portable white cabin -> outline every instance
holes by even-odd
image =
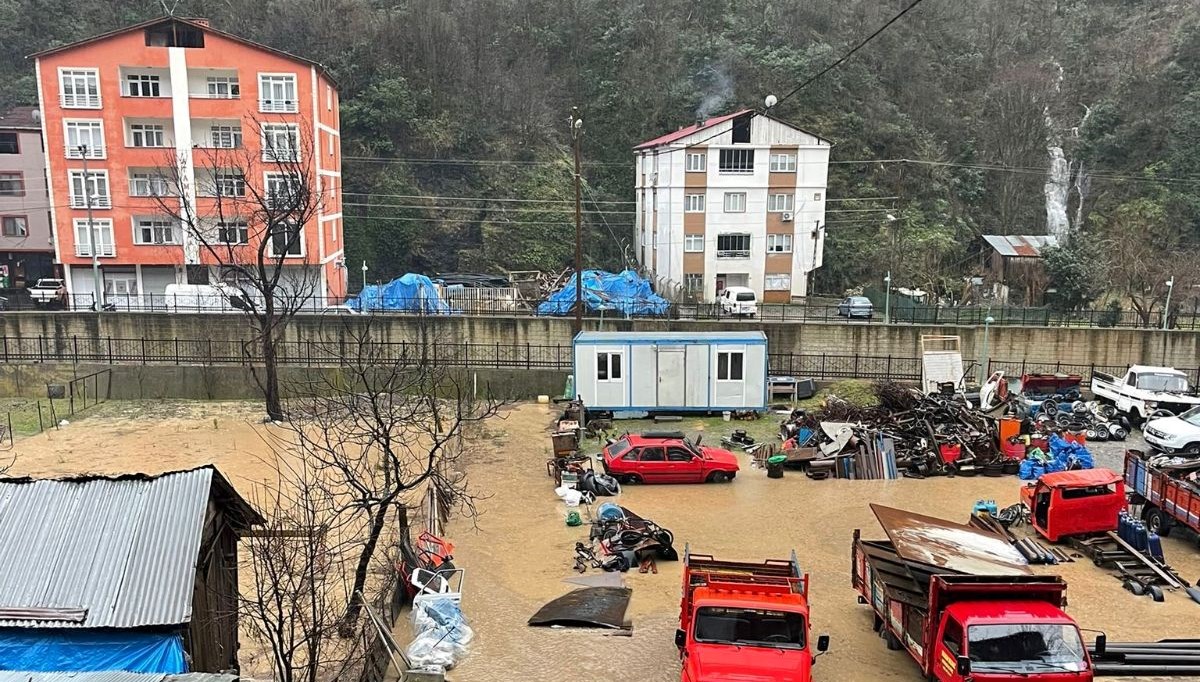
[[[574,372],[576,391],[590,411],[609,411],[626,414],[647,414],[657,412],[707,412],[733,410],[766,410],[768,357],[766,335],[757,332],[582,332],[574,339]]]

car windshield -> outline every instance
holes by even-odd
[[[1139,373],[1137,381],[1137,388],[1147,390],[1161,392],[1182,393],[1188,390],[1187,380],[1183,375],[1167,373]]]
[[[870,305],[870,300],[865,297],[854,297],[850,299],[850,303],[857,305]]]
[[[751,302],[755,300],[755,295],[751,292],[744,292],[736,294],[736,300],[740,302]]]
[[[619,457],[631,449],[631,445],[629,439],[622,439],[618,440],[608,446],[607,450],[610,455],[614,457]]]
[[[694,633],[697,641],[786,648],[803,648],[805,644],[805,622],[802,614],[782,611],[725,607],[703,607],[698,610]]]
[[[968,628],[968,643],[967,650],[973,669],[985,670],[989,667],[1022,670],[1044,669],[1048,667],[1071,671],[1085,670],[1084,647],[1076,627],[1066,624],[999,624],[995,625],[973,625]]]
[[[42,288],[56,288],[62,285],[63,281],[62,280],[48,279],[43,279],[37,281],[34,286]]]
[[[1196,406],[1179,415],[1179,418],[1191,425],[1200,427],[1200,406]]]

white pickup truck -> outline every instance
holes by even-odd
[[[1122,378],[1100,372],[1093,372],[1091,390],[1097,400],[1115,405],[1118,410],[1128,415],[1131,421],[1139,423],[1146,419],[1178,415],[1200,404],[1200,398],[1189,384],[1186,374],[1173,368],[1136,365],[1130,367]]]
[[[66,299],[66,292],[65,283],[62,279],[42,278],[26,290],[36,306],[43,307],[65,305]]]

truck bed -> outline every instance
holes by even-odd
[[[736,584],[752,590],[756,586],[765,588],[770,587],[774,592],[782,587],[787,591],[803,594],[807,594],[807,581],[800,571],[798,561],[794,552],[790,560],[768,560],[761,562],[741,562],[718,560],[711,555],[695,554],[685,550],[684,567],[691,586],[719,583]]]
[[[1173,477],[1142,459],[1139,452],[1134,450],[1127,450],[1125,454],[1124,471],[1126,485],[1150,504],[1160,509],[1178,523],[1200,533],[1200,492],[1190,484]]]

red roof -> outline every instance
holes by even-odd
[[[1109,469],[1098,468],[1087,470],[1074,470],[1050,473],[1043,475],[1039,480],[1049,488],[1064,488],[1085,487],[1107,485],[1122,481],[1124,477]]]
[[[733,113],[710,118],[703,122],[692,125],[639,144],[633,149],[645,149],[665,145],[730,120],[744,114],[753,112],[749,109],[744,109]]]

